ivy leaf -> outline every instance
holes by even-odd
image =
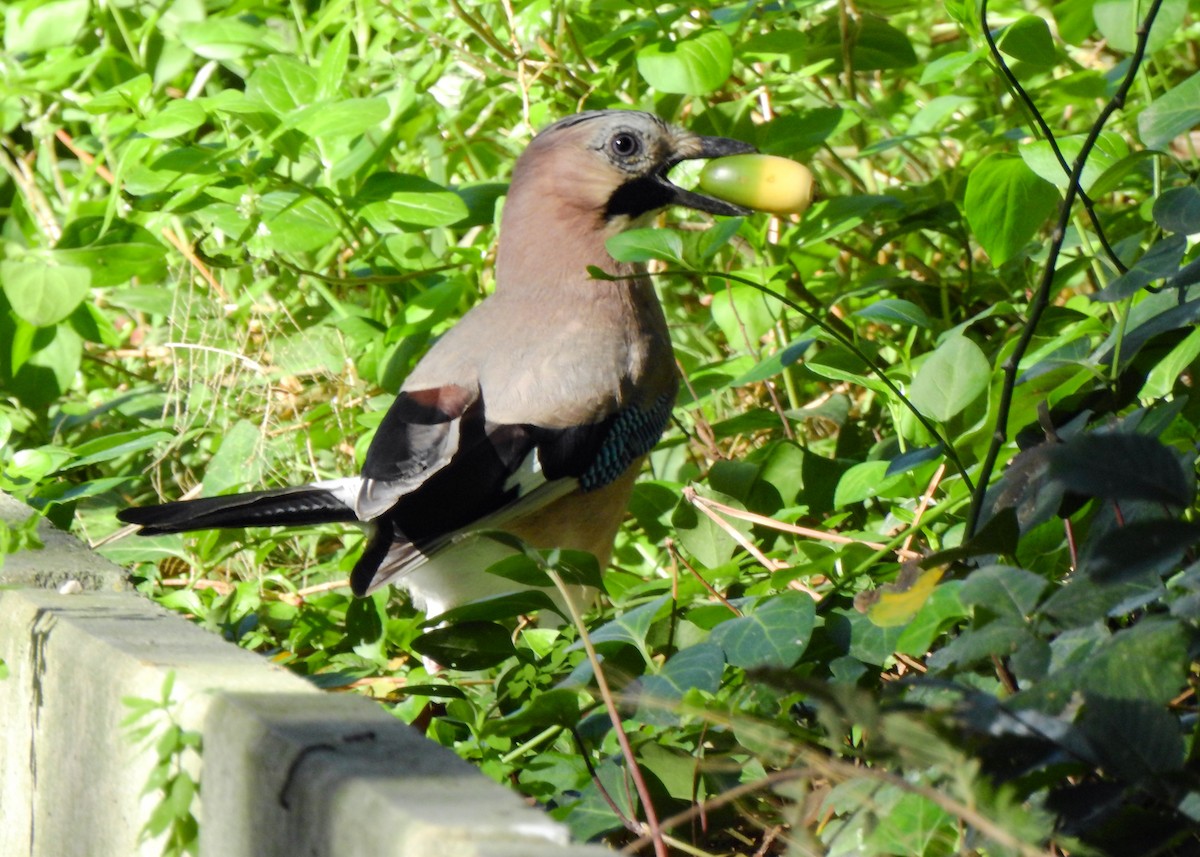
[[[642,678],[632,691],[638,703],[637,719],[653,725],[670,725],[678,722],[677,711],[686,693],[695,690],[711,694],[718,690],[725,660],[721,647],[711,641],[689,647],[672,656],[657,674]]]
[[[605,643],[627,643],[634,646],[648,656],[646,641],[651,625],[661,610],[670,600],[670,595],[663,595],[647,603],[626,612],[592,632],[591,637],[593,644],[598,646]],[[581,644],[575,643],[576,648]]]
[[[727,661],[732,665],[747,669],[766,668],[788,669],[798,661],[809,643],[815,622],[815,609],[812,599],[805,593],[790,590],[758,602],[754,610],[747,615],[723,622],[714,629],[710,639],[723,649]]]
[[[576,691],[567,689],[551,689],[540,693],[517,711],[499,720],[490,720],[485,726],[485,733],[503,736],[514,736],[554,726],[572,728],[578,724],[581,717],[579,695]]]
[[[1013,619],[1022,620],[1033,611],[1047,585],[1046,579],[1024,569],[993,564],[973,571],[964,582],[959,595],[963,603],[999,616]]]

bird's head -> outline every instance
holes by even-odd
[[[733,139],[701,136],[671,125],[649,113],[623,110],[606,110],[581,113],[559,121],[539,133],[516,163],[509,200],[523,206],[534,204],[542,211],[581,214],[592,221],[592,227],[610,235],[626,228],[649,214],[669,206],[681,206],[720,215],[745,215],[751,212],[733,204],[678,187],[667,177],[671,169],[683,160],[704,159],[757,151],[753,146]],[[528,192],[527,199],[513,199]]]

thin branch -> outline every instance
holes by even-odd
[[[975,491],[975,486],[955,449],[925,415],[921,413],[877,364],[848,336],[826,322],[816,314],[784,295],[753,280],[726,272],[704,271],[698,272],[670,270],[661,273],[666,275],[673,274],[699,275],[725,278],[753,288],[781,302],[829,334],[856,356],[914,416],[926,431],[938,442],[966,485],[969,491]]]
[[[987,10],[988,0],[981,0],[981,21],[983,34],[993,58],[999,67],[1009,86],[1016,94],[1049,144],[1053,153],[1064,173],[1072,176],[1072,168],[1062,153],[1055,136],[1031,98],[1021,85],[1003,58],[992,36],[987,19]],[[1108,241],[1095,209],[1093,201],[1080,186],[1077,194],[1089,216],[1095,230],[1098,239],[1110,261],[1119,273],[1124,273],[1128,270]]]
[[[1072,167],[1066,193],[1061,204],[1041,280],[1030,307],[1028,319],[1015,348],[1004,364],[1004,380],[997,408],[996,427],[974,490],[965,530],[965,540],[974,535],[981,514],[987,488],[1001,449],[1007,440],[1007,424],[1015,389],[1019,364],[1028,349],[1042,316],[1049,305],[1058,256],[1061,252],[1075,199],[1081,191],[1080,179],[1090,153],[1110,116],[1123,106],[1144,58],[1150,29],[1163,1],[1153,0],[1137,33],[1137,42],[1126,74],[1120,86],[1096,119]]]
[[[554,568],[545,568],[546,572],[561,595],[573,623],[578,631],[596,680],[598,690],[603,701],[631,775],[646,817],[647,835],[654,845],[656,857],[669,857],[649,788],[638,764],[601,664],[579,609],[565,583]]]

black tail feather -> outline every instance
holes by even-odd
[[[207,529],[303,525],[358,521],[356,513],[329,488],[309,485],[304,486],[165,503],[160,505],[126,508],[117,513],[118,519],[125,523],[141,525],[140,535],[156,535]]]

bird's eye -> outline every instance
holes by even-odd
[[[640,143],[634,135],[624,132],[616,135],[610,140],[610,148],[613,153],[620,157],[629,157],[638,153],[640,149]]]

